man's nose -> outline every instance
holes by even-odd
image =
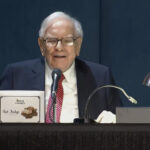
[[[58,41],[57,46],[56,44],[56,49],[60,51],[64,49],[63,48],[62,41]]]

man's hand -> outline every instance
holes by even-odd
[[[98,123],[116,123],[116,115],[111,112],[112,111],[105,111],[105,110],[101,113],[100,114],[96,120],[94,120]]]

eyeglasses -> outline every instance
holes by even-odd
[[[43,40],[46,44],[48,47],[55,47],[58,43],[58,41],[61,41],[61,44],[64,46],[72,46],[74,44],[75,40],[76,40],[80,37],[72,38],[74,37],[66,37],[61,39],[53,38],[48,38]]]

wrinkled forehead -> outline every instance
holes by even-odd
[[[75,30],[73,22],[70,20],[72,19],[61,17],[58,18],[56,18],[52,20],[49,22],[45,31],[45,34],[56,34],[54,33],[59,34],[57,33],[62,34],[68,34],[66,33],[74,35],[75,34]]]

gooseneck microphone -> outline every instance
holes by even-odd
[[[88,118],[87,109],[88,111],[88,106],[90,102],[93,95],[98,91],[104,88],[114,88],[120,90],[129,101],[135,104],[137,104],[137,101],[132,97],[128,95],[125,91],[125,90],[120,87],[113,85],[103,85],[105,86],[100,86],[98,87],[94,90],[92,92],[89,96],[86,103],[84,110],[84,118]]]
[[[117,86],[113,85],[105,85],[101,86],[98,86],[96,89],[95,88],[89,96],[86,102],[84,109],[84,118],[76,118],[74,119],[74,123],[95,123],[95,121],[89,118],[88,115],[88,108],[89,104],[92,99],[93,95],[98,91],[104,88],[114,88],[120,90],[129,101],[135,104],[137,104],[137,101],[132,97],[127,94],[124,89],[121,88]]]
[[[60,69],[54,69],[52,73],[52,78],[51,93],[51,97],[52,101],[51,106],[49,111],[49,115],[50,119],[53,123],[56,123],[56,115],[57,117],[56,110],[56,95],[58,87],[58,83],[61,77],[62,72],[61,71]],[[53,120],[51,117],[51,111],[53,107]]]

